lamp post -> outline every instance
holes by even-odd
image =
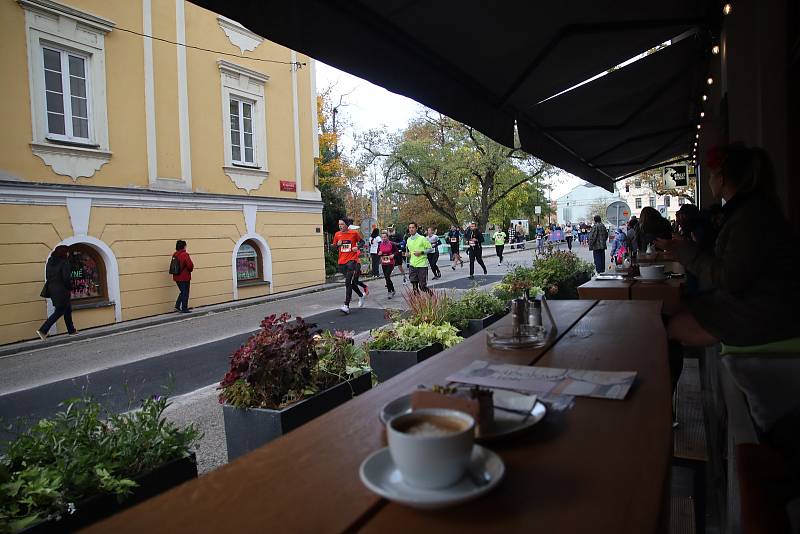
[[[355,187],[358,189],[358,217],[359,215],[358,223],[359,227],[362,224],[364,216],[362,199],[362,195],[364,184],[364,179],[359,179],[354,182]]]

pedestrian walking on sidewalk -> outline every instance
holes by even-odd
[[[447,235],[447,241],[451,248],[451,269],[455,270],[457,264],[460,264],[463,269],[464,263],[460,255],[460,244],[462,235],[459,229],[456,225],[452,225]]]
[[[427,255],[431,271],[435,280],[441,278],[441,272],[437,264],[440,255],[439,251],[439,247],[441,243],[439,238],[436,234],[434,228],[430,227],[427,230],[427,238],[431,245],[433,251],[429,251]]]
[[[470,266],[470,279],[474,278],[474,265],[476,261],[483,269],[485,275],[487,274],[487,270],[482,258],[482,252],[483,234],[477,227],[476,222],[471,222],[469,227],[465,233],[465,239],[468,245],[468,251]]]
[[[53,312],[36,331],[37,336],[43,341],[47,338],[48,332],[55,322],[63,316],[67,331],[71,335],[77,335],[78,333],[73,324],[71,310],[71,268],[69,260],[69,248],[64,245],[58,245],[52,253],[46,264],[46,283],[40,295],[44,298],[50,298],[54,308]]]
[[[175,304],[175,311],[182,313],[189,313],[188,301],[190,289],[191,273],[194,267],[193,263],[189,254],[186,250],[187,241],[181,240],[176,241],[176,250],[173,256],[173,262],[177,260],[177,268],[173,269],[172,264],[169,271],[173,274],[173,278],[179,290],[179,295]]]
[[[506,240],[506,233],[504,232],[498,227],[496,232],[493,235],[493,240],[496,248],[496,252],[498,259],[498,266],[502,265],[503,257],[503,251]]]
[[[607,247],[608,235],[608,229],[602,224],[600,215],[594,217],[594,223],[588,238],[588,248],[593,251],[593,257],[595,266],[597,273],[601,273],[605,271],[605,251]]]
[[[420,291],[431,293],[430,289],[427,287],[428,265],[428,259],[427,255],[431,248],[429,240],[417,233],[417,224],[412,222],[408,226],[408,236],[406,240],[406,247],[409,257],[409,279],[416,294]]]
[[[380,260],[382,271],[385,279],[388,295],[388,299],[392,299],[395,295],[395,289],[391,279],[392,272],[395,265],[395,259],[397,251],[397,247],[395,243],[390,240],[387,231],[382,231],[381,236],[381,240],[378,246],[378,253]]]
[[[334,234],[333,244],[338,250],[338,264],[340,271],[345,277],[345,286],[346,292],[344,305],[339,308],[345,314],[350,314],[350,305],[353,291],[359,298],[359,307],[363,307],[364,303],[364,297],[359,287],[359,278],[361,269],[360,258],[360,253],[358,247],[358,243],[361,239],[360,232],[349,228],[352,224],[352,219],[345,218],[338,221],[339,231]]]

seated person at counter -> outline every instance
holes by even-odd
[[[662,239],[669,240],[672,236],[672,230],[670,222],[666,219],[653,207],[647,206],[642,209],[639,219],[639,238],[638,247],[639,251],[643,252],[647,249],[648,245],[652,243],[657,239]]]
[[[797,256],[793,248],[781,242],[781,236],[775,232],[764,232],[762,224],[753,224],[770,216],[773,220],[765,227],[783,227],[787,224],[776,192],[772,164],[764,150],[737,144],[715,148],[708,152],[709,185],[713,195],[724,200],[722,225],[712,249],[705,249],[696,241],[675,239],[656,239],[656,246],[668,251],[706,286],[714,289],[688,300],[686,309],[673,316],[668,323],[668,338],[685,346],[705,347],[721,342],[733,346],[751,346],[800,337],[800,324],[792,310],[800,294],[800,278],[797,271]]]

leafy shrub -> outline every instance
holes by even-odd
[[[403,320],[393,324],[392,328],[372,331],[372,339],[368,344],[368,350],[375,350],[417,351],[434,343],[440,343],[446,348],[453,346],[463,340],[457,333],[457,329],[448,323],[437,325],[426,323],[415,324],[407,320]]]
[[[306,323],[301,317],[291,320],[289,315],[285,313],[279,316],[271,315],[262,320],[261,330],[253,335],[232,355],[230,369],[221,382],[219,401],[241,408],[262,408],[279,409],[361,374],[370,371],[365,352],[361,347],[355,346],[350,332],[319,332],[313,324]]]
[[[447,309],[446,316],[446,320],[457,328],[462,330],[467,327],[469,319],[482,319],[488,316],[504,312],[506,307],[506,301],[500,299],[487,291],[484,291],[477,288],[473,288],[463,293],[459,299],[452,301]]]
[[[325,253],[324,260],[325,258],[325,268],[326,276],[332,276],[338,272],[338,251],[333,248],[329,248]]]
[[[408,311],[405,314],[410,322],[414,324],[419,324],[428,323],[437,325],[441,325],[447,322],[448,310],[453,306],[453,300],[446,292],[433,290],[429,293],[420,291],[415,293],[412,289],[404,289],[403,297],[408,307]]]
[[[533,267],[518,267],[508,274],[494,290],[497,297],[503,300],[507,300],[521,296],[526,289],[535,292],[544,292],[551,298],[556,296],[577,298],[576,281],[590,278],[594,268],[592,264],[582,260],[570,251],[548,251],[536,260]]]
[[[37,424],[8,444],[6,452],[0,460],[0,532],[15,532],[42,521],[59,518],[63,514],[74,512],[76,504],[89,497],[103,493],[115,494],[121,502],[137,485],[133,478],[187,455],[191,446],[201,435],[192,424],[182,429],[164,419],[162,414],[169,404],[165,397],[154,397],[143,401],[141,409],[123,414],[106,415],[99,404],[89,398],[68,400],[63,403],[64,409],[51,418],[40,420]]]

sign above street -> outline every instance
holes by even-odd
[[[542,212],[542,207],[537,205],[536,207],[535,205],[535,213],[536,215],[540,215]]]
[[[681,165],[675,165],[665,166],[663,169],[663,173],[664,189],[673,189],[681,187],[688,187],[688,174],[687,165],[683,164]]]
[[[631,210],[627,203],[623,201],[615,201],[608,206],[606,212],[606,217],[610,224],[616,227],[626,224],[631,216]]]

